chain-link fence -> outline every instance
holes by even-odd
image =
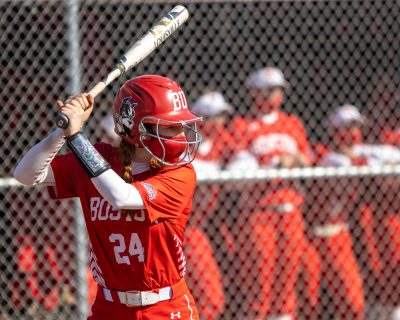
[[[148,58],[126,76],[120,78],[96,98],[96,109],[85,129],[93,142],[103,137],[100,121],[111,112],[112,101],[117,89],[129,77],[144,74],[159,74],[174,78],[183,88],[191,105],[206,91],[220,91],[233,109],[223,129],[213,126],[203,128],[204,139],[198,158],[209,165],[206,176],[199,172],[199,182],[187,233],[187,278],[203,319],[400,319],[400,210],[398,173],[400,137],[399,130],[400,3],[395,0],[382,1],[278,1],[184,2],[191,15],[189,21]],[[125,50],[174,5],[169,2],[146,2],[118,0],[80,1],[0,1],[0,43],[1,163],[1,292],[1,319],[76,319],[84,317],[96,291],[88,263],[88,245],[78,205],[73,201],[52,201],[43,187],[24,188],[12,181],[12,170],[25,151],[54,127],[55,101],[90,88],[106,74]],[[248,76],[266,66],[279,68],[284,74],[285,100],[280,112],[267,113],[255,101]],[[361,114],[351,107],[336,109],[345,104],[355,105]],[[299,153],[300,157],[287,157]]]

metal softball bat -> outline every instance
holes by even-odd
[[[159,46],[173,33],[189,18],[189,12],[183,5],[177,5],[146,32],[139,40],[135,42],[119,60],[118,62],[107,76],[87,92],[95,98],[100,93],[113,81],[125,72],[139,64],[142,61]],[[56,118],[56,123],[58,127],[64,129],[68,127],[69,121],[68,117],[64,113],[59,113]]]

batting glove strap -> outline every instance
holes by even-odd
[[[102,173],[111,168],[110,164],[106,161],[84,135],[82,132],[78,132],[67,138],[67,144],[69,148],[75,155],[87,173],[91,178],[99,176]]]

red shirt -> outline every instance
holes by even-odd
[[[236,143],[232,134],[228,129],[223,126],[217,127],[208,127],[199,127],[203,135],[203,139],[201,143],[197,152],[196,157],[194,161],[201,162],[214,163],[220,167],[222,167],[226,164],[230,157],[233,148]]]
[[[268,116],[263,119],[250,119],[238,118],[234,120],[234,130],[238,144],[237,150],[247,150],[257,159],[258,165],[262,168],[271,168],[278,167],[281,156],[300,153],[311,159],[311,153],[305,130],[303,124],[297,117],[285,113],[281,111],[277,111],[276,113]],[[256,198],[256,205],[270,205],[274,206],[286,203],[291,203],[299,207],[303,201],[302,188],[296,181],[288,180],[275,179],[257,183],[259,187],[258,192],[263,194],[262,198],[256,194],[249,196],[245,196],[247,203],[249,198]]]
[[[282,155],[301,153],[307,157],[310,157],[311,152],[304,127],[301,121],[296,117],[277,110],[276,116],[271,114],[271,122],[260,119],[251,119],[237,118],[234,122],[234,127],[238,143],[241,145],[241,149],[248,150],[257,158],[258,162],[261,167],[274,167]]]
[[[91,245],[90,262],[94,277],[101,286],[121,291],[136,290],[147,290],[168,286],[177,282],[185,273],[185,258],[182,252],[184,233],[191,206],[196,180],[195,172],[191,165],[164,168],[158,171],[150,170],[134,176],[133,185],[139,190],[146,208],[142,210],[136,210],[133,214],[128,215],[113,207],[101,196],[73,154],[57,156],[51,164],[56,180],[56,188],[49,188],[51,196],[58,199],[79,197],[82,207]],[[118,155],[118,149],[106,144],[96,144],[96,148],[110,164],[117,173],[121,173],[121,166]]]

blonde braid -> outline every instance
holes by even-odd
[[[152,157],[149,162],[150,166],[151,169],[154,170],[159,170],[164,167],[163,166],[156,158]]]
[[[122,167],[122,177],[125,182],[130,183],[133,181],[132,162],[132,158],[135,151],[135,149],[133,145],[123,139],[121,139],[120,144],[121,155]],[[133,210],[122,210],[122,214],[126,214],[132,216],[134,212]]]
[[[130,183],[133,181],[132,162],[132,157],[134,153],[134,148],[132,144],[123,139],[121,139],[120,144],[121,155],[122,167],[122,177],[125,182]]]
[[[132,160],[133,156],[135,152],[135,147],[124,139],[121,139],[120,143],[120,147],[121,153],[120,155],[122,163],[122,169],[121,176],[125,182],[130,183],[133,181]],[[150,168],[153,170],[160,170],[163,166],[156,158],[152,157],[149,162]],[[122,213],[128,215],[132,217],[135,210],[122,210]]]

